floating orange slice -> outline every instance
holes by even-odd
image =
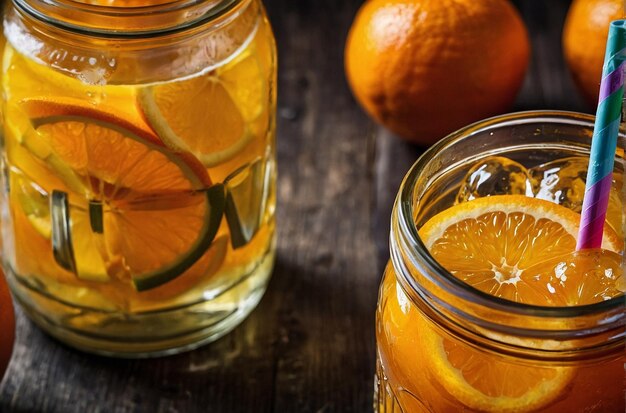
[[[22,145],[46,162],[47,166],[71,188],[72,193],[56,192],[52,194],[50,212],[53,244],[61,265],[76,272],[79,277],[102,281],[109,278],[130,279],[139,291],[157,287],[180,276],[198,260],[210,246],[220,224],[224,206],[224,190],[222,185],[212,185],[204,167],[192,156],[183,152],[177,153],[165,147],[152,132],[107,111],[90,107],[74,100],[29,99],[21,102],[20,108],[30,119],[33,129],[22,137]]]
[[[612,251],[622,251],[623,241],[607,226],[604,239],[605,252],[589,252],[574,254],[580,216],[566,208],[546,201],[514,195],[481,198],[453,206],[430,219],[419,231],[420,236],[434,257],[455,276],[474,287],[495,296],[523,303],[538,305],[577,305],[612,297],[622,293],[617,286],[622,276],[620,255]],[[420,326],[423,347],[432,354],[427,358],[431,370],[440,378],[447,391],[471,409],[489,412],[510,412],[533,411],[557,399],[572,378],[573,370],[567,367],[542,367],[518,364],[479,350],[467,344],[446,338],[445,333],[436,333],[431,325]],[[559,267],[563,276],[558,280]]]
[[[545,300],[545,296],[538,297],[527,288],[527,282],[534,271],[526,272],[532,267],[571,253],[575,250],[580,215],[562,206],[543,200],[515,195],[502,195],[482,198],[459,204],[442,212],[427,222],[419,231],[420,236],[435,259],[459,279],[476,288],[495,296],[518,302],[539,305],[558,305]],[[606,225],[603,248],[616,252],[622,251],[623,242],[610,227]],[[566,305],[577,305],[571,302]]]
[[[261,115],[265,106],[263,99],[265,82],[259,62],[254,53],[245,53],[234,61],[207,73],[190,78],[168,83],[161,83],[140,88],[137,93],[137,99],[140,110],[148,123],[168,147],[193,153],[207,168],[231,159],[249,143],[253,135],[248,125]]]
[[[424,359],[429,370],[435,375],[442,385],[453,397],[473,411],[500,413],[530,412],[547,405],[559,397],[572,379],[573,369],[568,367],[544,367],[514,363],[497,355],[483,352],[463,343],[448,338],[442,333],[435,332],[432,326],[419,317],[420,344],[427,355]]]

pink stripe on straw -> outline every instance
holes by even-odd
[[[622,62],[616,70],[610,73],[602,80],[601,85],[599,96],[599,102],[603,101],[616,91],[623,86],[624,82],[624,75],[625,77],[624,69],[626,66],[626,62]]]
[[[603,230],[606,214],[606,209],[603,205],[605,200],[609,198],[612,184],[612,174],[609,174],[593,185],[589,188],[586,195],[595,202],[585,207],[581,214],[581,221],[577,249],[600,248],[602,244]]]

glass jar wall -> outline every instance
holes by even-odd
[[[450,136],[425,153],[406,176],[398,195],[392,216],[391,257],[380,288],[376,327],[378,352],[375,409],[378,413],[401,412],[571,412],[576,411],[618,413],[624,410],[623,383],[624,346],[626,316],[623,295],[593,304],[570,307],[550,307],[516,303],[489,295],[458,280],[433,258],[418,235],[420,229],[430,218],[455,204],[461,184],[469,169],[481,161],[494,156],[505,157],[532,168],[567,159],[570,165],[577,159],[583,162],[588,155],[594,120],[588,115],[560,112],[527,112],[490,119],[468,127]],[[618,206],[624,203],[624,161],[617,158],[614,187]],[[621,206],[609,212],[609,225],[618,232],[623,230],[626,212]],[[626,142],[625,137],[620,135],[621,154]]]
[[[231,330],[256,306],[266,289],[274,259],[276,56],[274,38],[260,0],[130,2],[114,0],[92,2],[16,0],[9,5],[4,21],[7,44],[4,54],[3,91],[4,124],[2,214],[3,265],[14,294],[28,314],[43,329],[68,344],[91,352],[132,357],[171,353],[212,341]]]

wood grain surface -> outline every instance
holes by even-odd
[[[343,76],[343,47],[350,24],[361,2],[348,0],[265,0],[279,45],[278,212],[278,260],[268,292],[255,312],[229,336],[196,351],[160,359],[133,361],[110,359],[83,354],[68,348],[40,332],[19,312],[17,344],[8,374],[0,386],[0,413],[154,412],[159,413],[190,412],[371,413],[375,353],[374,318],[378,284],[387,256],[387,238],[391,204],[402,176],[424,149],[404,143],[370,122],[353,100]],[[575,92],[561,56],[560,41],[562,26],[569,0],[520,0],[516,1],[530,29],[533,46],[533,62],[515,109],[551,108],[589,111]]]

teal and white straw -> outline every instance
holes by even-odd
[[[624,82],[626,63],[626,20],[618,20],[611,23],[608,36],[598,105],[592,143],[586,187],[577,246],[577,250],[601,247],[605,222],[612,183],[612,176],[617,145],[617,141],[621,119],[622,102],[624,95]]]

